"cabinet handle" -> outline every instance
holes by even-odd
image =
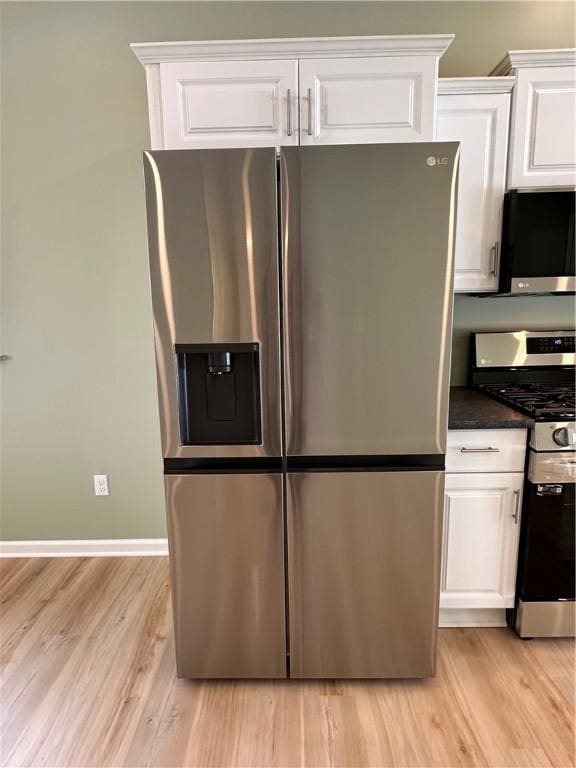
[[[515,508],[512,517],[517,526],[519,522],[520,512],[520,489],[514,490],[515,502]]]
[[[463,453],[499,453],[501,449],[492,447],[461,447],[460,452]]]
[[[292,131],[291,98],[291,89],[287,89],[286,101],[287,107],[287,136],[292,136],[293,131]]]
[[[308,120],[307,123],[307,134],[312,136],[312,95],[311,88],[308,88],[307,93]]]
[[[498,264],[499,248],[500,244],[497,240],[491,248],[492,259],[491,266],[491,275],[496,277],[498,273]]]

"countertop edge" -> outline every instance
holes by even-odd
[[[463,386],[452,386],[450,390],[448,430],[488,429],[530,429],[534,424],[534,419],[507,406],[470,388]]]

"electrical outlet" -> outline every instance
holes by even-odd
[[[96,496],[109,496],[108,476],[104,474],[102,475],[94,475],[94,490]]]

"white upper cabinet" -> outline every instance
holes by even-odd
[[[433,140],[437,73],[436,59],[429,56],[400,56],[392,58],[309,59],[300,61],[301,144],[338,144],[384,142],[408,142]]]
[[[492,74],[503,74],[514,73],[516,77],[513,102],[508,188],[562,187],[576,185],[576,49],[545,51],[512,51]]]
[[[481,473],[477,474],[450,474],[446,475],[445,496],[443,558],[441,581],[440,607],[444,609],[479,608],[510,608],[514,605],[515,585],[522,495],[523,473]]]
[[[171,149],[361,143],[434,140],[438,60],[453,39],[453,35],[395,36],[222,41],[179,43],[140,43],[130,46],[146,69],[152,149]]]
[[[221,147],[277,146],[298,144],[297,104],[298,60],[278,60],[274,61],[200,62],[173,62],[160,64],[160,85],[162,96],[162,130],[165,148],[174,149]]]
[[[455,290],[462,292],[494,291],[498,288],[499,244],[501,235],[503,202],[505,191],[510,99],[514,78],[473,78],[439,79],[439,88],[436,139],[444,141],[459,141],[461,145],[460,157],[455,246]]]

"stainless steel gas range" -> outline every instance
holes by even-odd
[[[522,638],[575,636],[575,492],[576,472],[575,331],[518,331],[513,332],[472,334],[471,384],[484,394],[503,402],[532,417],[535,423],[531,431],[527,459],[518,566],[515,607],[510,613],[510,623]]]

